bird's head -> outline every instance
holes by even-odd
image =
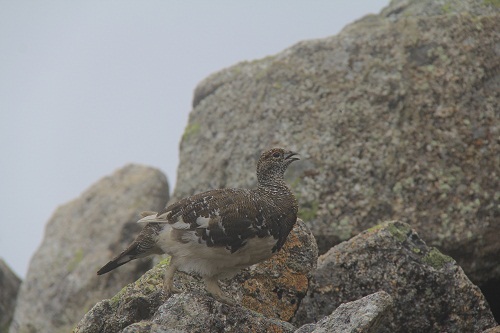
[[[296,157],[297,153],[296,152],[290,151],[280,148],[274,148],[265,152],[261,155],[257,164],[257,175],[259,182],[272,180],[275,179],[282,179],[287,168],[292,162],[299,160],[300,159]]]

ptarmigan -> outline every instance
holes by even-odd
[[[235,303],[223,294],[218,284],[219,279],[231,277],[241,269],[265,260],[281,249],[297,218],[298,205],[296,199],[284,180],[284,174],[288,166],[297,159],[297,153],[279,148],[274,148],[262,154],[257,164],[257,172],[258,186],[253,189],[216,189],[190,196],[170,205],[160,212],[145,212],[138,222],[147,224],[131,245],[119,255],[100,269],[98,275],[106,273],[134,259],[141,258],[154,254],[167,254],[171,256],[170,265],[164,277],[164,290],[168,293],[177,292],[173,285],[174,273],[178,270],[200,274],[204,281],[206,289],[214,298],[229,304]]]

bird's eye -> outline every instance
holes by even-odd
[[[273,153],[273,157],[276,158],[278,158],[282,155],[278,152],[274,152],[276,153]]]

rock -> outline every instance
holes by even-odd
[[[409,0],[392,0],[388,6],[382,10],[381,15],[389,18],[394,21],[399,20],[404,20],[408,17],[413,16],[433,16],[466,13],[475,16],[486,16],[496,9],[494,2],[482,1],[471,1],[453,0],[445,2],[426,0],[413,1]]]
[[[293,230],[288,237],[283,249],[271,259],[242,271],[229,283],[225,283],[222,289],[230,294],[235,295],[241,300],[241,304],[248,308],[271,318],[276,318],[286,321],[291,320],[297,310],[300,303],[307,293],[309,282],[317,263],[318,251],[314,237],[303,221],[299,219]]]
[[[7,332],[13,316],[19,287],[21,283],[21,281],[13,271],[9,267],[4,261],[4,260],[0,258],[0,333],[5,333]]]
[[[95,274],[98,268],[131,242],[140,229],[136,222],[141,211],[161,209],[168,199],[168,186],[166,178],[159,170],[139,165],[128,165],[109,176],[102,179],[87,190],[78,198],[58,208],[47,224],[43,241],[31,261],[26,279],[21,286],[13,322],[9,332],[69,332],[88,310],[98,301],[111,296],[121,289],[124,285],[138,278],[149,268],[149,261],[139,260],[122,267],[114,273],[99,277]]]
[[[295,327],[289,323],[272,318],[268,318],[263,315],[240,306],[232,307],[216,301],[212,298],[202,294],[196,293],[183,293],[172,296],[167,302],[160,307],[150,322],[140,322],[127,327],[121,332],[126,333],[138,332],[142,333],[151,332],[161,332],[173,329],[185,332],[287,332],[295,332]]]
[[[312,323],[310,324],[306,324],[302,326],[293,333],[312,333],[316,327],[316,324],[312,324]]]
[[[162,261],[134,282],[129,284],[113,297],[99,302],[82,318],[74,330],[73,333],[101,333],[118,332],[129,325],[151,317],[162,303],[166,300],[162,293],[163,275],[170,260],[167,259]]]
[[[392,296],[395,308],[386,314],[387,319],[376,332],[478,332],[496,325],[487,303],[477,286],[472,284],[463,271],[452,258],[443,254],[435,248],[429,247],[409,225],[398,221],[393,221],[370,229],[351,239],[336,246],[318,259],[318,267],[313,276],[308,294],[303,300],[295,318],[297,324],[302,324],[317,321],[330,313],[342,303],[348,302],[378,291],[383,290]]]
[[[128,331],[146,332],[167,329],[185,330],[189,332],[198,330],[209,321],[220,325],[225,317],[229,327],[222,332],[238,331],[235,325],[247,321],[252,324],[256,332],[261,332],[255,327],[259,322],[266,327],[280,326],[293,328],[293,326],[281,323],[290,319],[296,311],[307,290],[308,281],[317,262],[317,250],[313,236],[302,221],[298,220],[282,250],[270,259],[246,269],[232,279],[228,280],[221,286],[224,292],[233,296],[245,307],[239,306],[234,309],[216,301],[206,294],[203,283],[200,278],[177,272],[174,281],[174,285],[185,292],[167,299],[162,292],[163,276],[169,262],[169,258],[163,260],[135,282],[128,285],[112,298],[100,302],[86,314],[77,326],[74,333],[105,333],[118,332],[126,327]],[[188,327],[183,323],[164,317],[174,314],[168,311],[183,311],[190,308],[192,303],[199,303],[199,309],[205,317],[193,323]],[[161,306],[166,300],[169,305],[176,304],[174,310],[168,310],[169,306]],[[213,317],[204,318],[211,312]]]
[[[393,219],[409,222],[429,244],[454,257],[474,282],[480,284],[500,277],[499,206],[500,166],[500,104],[499,6],[493,1],[474,0],[454,1],[405,1],[395,1],[379,15],[369,15],[348,26],[336,36],[301,42],[276,55],[255,61],[241,63],[212,75],[200,83],[195,91],[192,111],[181,143],[179,173],[173,197],[179,198],[204,189],[224,187],[246,187],[257,184],[252,166],[265,146],[282,146],[301,153],[303,160],[290,168],[288,176],[300,203],[299,214],[312,230],[323,253],[333,246],[384,220]]]
[[[500,333],[500,326],[495,326],[495,327],[488,329],[482,332],[483,333]]]
[[[134,324],[123,330],[121,333],[144,333],[148,332],[161,333],[189,333],[188,331],[180,330],[164,329],[159,326],[161,325],[153,324],[152,324],[148,322],[141,322]]]
[[[342,304],[330,315],[322,319],[316,324],[306,324],[294,333],[328,333],[332,332],[341,333],[345,332],[372,333],[376,333],[380,332],[381,322],[388,316],[388,312],[391,308],[393,303],[390,295],[383,291],[381,291],[352,302]]]

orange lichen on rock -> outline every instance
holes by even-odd
[[[250,269],[250,276],[241,276],[243,294],[241,302],[243,306],[263,314],[268,317],[272,317],[287,321],[293,317],[301,300],[307,292],[310,273],[317,257],[317,251],[314,239],[302,221],[300,220],[290,234],[282,250],[270,259]]]

